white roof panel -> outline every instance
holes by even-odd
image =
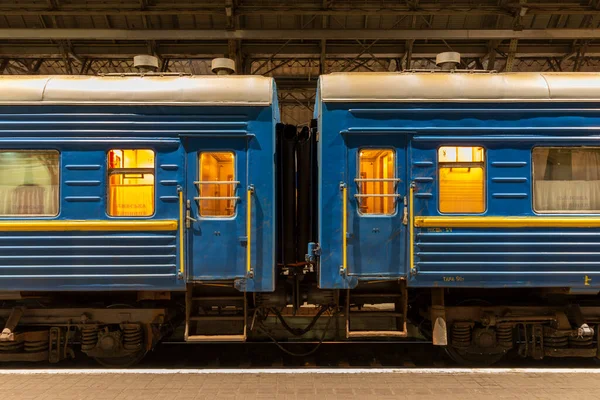
[[[520,101],[524,102],[585,101],[600,102],[600,73],[457,73],[427,72],[403,72],[401,73],[334,73],[320,76],[320,94],[322,102],[503,102]]]
[[[147,76],[0,76],[0,104],[12,105],[38,103],[45,104],[143,104],[153,105],[249,105],[266,106],[271,104],[273,99],[273,79],[259,76]]]

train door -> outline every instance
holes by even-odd
[[[356,276],[391,277],[405,275],[407,212],[406,194],[408,189],[407,182],[406,147],[407,139],[405,135],[393,134],[379,135],[350,135],[346,136],[347,152],[347,175],[349,179],[346,183],[347,191],[347,274]]]
[[[187,156],[186,186],[187,186],[186,223],[188,234],[188,280],[212,280],[231,279],[246,276],[246,263],[247,233],[246,229],[247,201],[246,193],[247,189],[248,141],[246,137],[233,137],[213,138],[187,138],[185,144]]]

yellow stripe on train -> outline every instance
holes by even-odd
[[[42,221],[38,220],[34,221],[12,221],[6,220],[0,222],[0,231],[17,231],[21,232],[32,231],[173,231],[177,230],[178,224],[178,220],[145,220],[141,221],[121,220],[62,220]]]
[[[563,227],[572,228],[600,228],[600,216],[557,217],[545,216],[526,216],[522,217],[516,216],[499,217],[495,216],[458,216],[454,217],[442,216],[414,216],[414,226],[422,228],[540,228],[544,227],[551,228],[559,228]]]

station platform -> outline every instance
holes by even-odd
[[[490,398],[513,399],[536,399],[559,398],[563,400],[596,399],[600,390],[600,369],[427,369],[250,369],[184,370],[156,369],[102,370],[98,369],[0,370],[0,391],[2,398],[14,400],[29,399],[39,399],[90,400],[94,399],[113,400],[142,399],[146,400],[255,399],[273,400],[280,399],[472,399]]]

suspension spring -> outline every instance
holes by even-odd
[[[569,340],[570,347],[581,348],[587,348],[592,346],[593,344],[593,336],[585,336],[583,337],[570,337]]]
[[[94,325],[86,325],[81,328],[81,350],[85,352],[85,351],[89,351],[95,348],[97,344],[98,340],[98,326]]]
[[[496,333],[497,341],[500,346],[505,347],[512,348],[513,344],[513,329],[512,325],[508,324],[502,324],[497,326]]]
[[[452,326],[452,344],[454,347],[458,347],[462,348],[469,347],[471,343],[471,323],[457,323]]]
[[[546,347],[559,349],[560,348],[566,348],[568,345],[568,341],[569,343],[568,337],[564,336],[560,337],[550,336],[544,336],[544,344]]]
[[[3,341],[1,342],[0,343],[0,353],[15,353],[23,351],[24,343],[23,341]]]
[[[41,352],[47,350],[49,346],[49,344],[48,340],[42,340],[38,341],[25,341],[24,344],[24,351],[30,353]]]
[[[141,349],[142,345],[143,333],[140,325],[129,324],[122,327],[123,333],[123,349],[132,351]]]

